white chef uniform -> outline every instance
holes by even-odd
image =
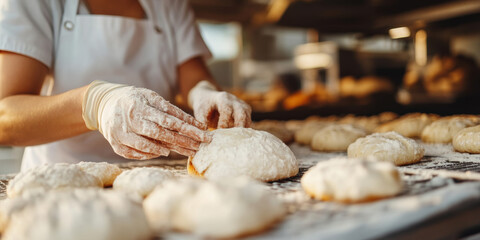
[[[57,94],[89,84],[92,80],[102,80],[114,83],[122,83],[152,89],[168,100],[172,98],[177,86],[176,66],[195,56],[211,57],[210,53],[200,35],[192,12],[186,0],[139,0],[146,14],[146,19],[136,19],[116,16],[98,15],[90,15],[80,0],[0,0],[0,50],[9,51],[32,57],[50,67],[55,81],[52,94]],[[43,163],[93,161],[123,162],[127,160],[114,153],[110,145],[98,131],[95,131],[65,140],[26,148],[22,164],[22,171]]]

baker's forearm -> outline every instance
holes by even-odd
[[[82,115],[82,101],[86,86],[57,95],[48,97],[32,95],[16,95],[4,98],[0,102],[0,145],[26,146],[42,144],[75,136],[89,131],[85,125]]]
[[[202,57],[195,57],[178,66],[178,78],[180,94],[185,101],[187,101],[190,90],[194,87],[201,81],[205,80],[211,82],[218,89],[219,89],[218,85],[214,81],[212,76]]]

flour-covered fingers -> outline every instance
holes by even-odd
[[[137,150],[132,148],[125,145],[112,145],[112,147],[115,153],[125,158],[130,159],[141,160],[145,160],[159,157],[159,155],[146,153]]]
[[[155,123],[148,120],[141,120],[139,125],[135,125],[133,130],[138,134],[146,137],[160,141],[163,143],[167,143],[180,146],[180,147],[193,150],[198,150],[199,144],[200,146],[200,141],[195,140],[189,137],[173,131],[166,129],[159,125]]]
[[[161,143],[170,150],[178,153],[185,156],[194,156],[196,152],[192,150],[184,148],[181,147],[173,144],[167,143]]]
[[[160,111],[160,110],[150,107],[145,110],[145,114],[143,117],[147,120],[156,124],[162,128],[168,129],[173,132],[177,132],[182,135],[192,139],[199,142],[207,142],[211,140],[209,135],[203,130],[197,127],[187,123],[178,118]],[[162,139],[154,138],[158,140]]]
[[[161,111],[173,116],[183,121],[200,129],[204,130],[208,129],[207,128],[206,124],[196,120],[194,117],[188,114],[179,108],[170,103],[162,98],[161,96],[157,95],[153,96],[150,102],[152,105],[154,107]]]
[[[233,127],[234,123],[233,115],[232,115],[234,112],[234,110],[232,106],[228,104],[223,104],[219,106],[217,104],[217,109],[219,116],[218,124],[218,128],[226,128]]]
[[[251,119],[250,115],[246,110],[242,109],[237,109],[234,114],[234,122],[235,122],[234,126],[237,127],[249,127],[251,123]]]
[[[160,143],[154,140],[143,137],[133,133],[131,133],[127,135],[122,139],[122,144],[129,147],[141,152],[158,156],[168,156],[168,155],[170,151],[164,146]]]

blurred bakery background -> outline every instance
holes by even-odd
[[[314,116],[344,116],[345,122],[362,121],[351,116],[372,116],[388,111],[400,115],[412,112],[425,112],[443,115],[460,114],[479,114],[480,107],[477,103],[480,99],[480,0],[222,0],[190,0],[204,38],[214,56],[209,62],[210,69],[222,87],[243,99],[253,107],[253,120],[284,120],[303,119]],[[0,147],[0,174],[19,172],[23,148]]]
[[[214,56],[209,63],[211,70],[222,87],[240,97],[253,106],[253,120],[274,119],[280,120],[303,119],[312,115],[372,115],[387,111],[403,114],[411,112],[426,112],[444,115],[463,113],[478,113],[480,108],[476,103],[480,98],[480,1],[475,0],[302,0],[190,0],[203,35]]]

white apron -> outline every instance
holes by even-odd
[[[79,0],[66,0],[60,32],[55,51],[55,59],[53,71],[54,83],[52,94],[57,94],[87,85],[94,80],[102,80],[114,83],[120,83],[152,89],[168,100],[172,100],[172,94],[176,89],[176,62],[175,43],[172,30],[168,24],[163,1],[147,0],[140,1],[148,19],[136,19],[116,16],[96,15],[78,15]],[[27,147],[24,154],[22,165],[22,171],[36,166],[43,163],[54,163],[59,162],[76,163],[82,161],[95,161],[121,162],[127,160],[114,153],[110,145],[98,131],[94,131],[73,138],[42,145]]]

